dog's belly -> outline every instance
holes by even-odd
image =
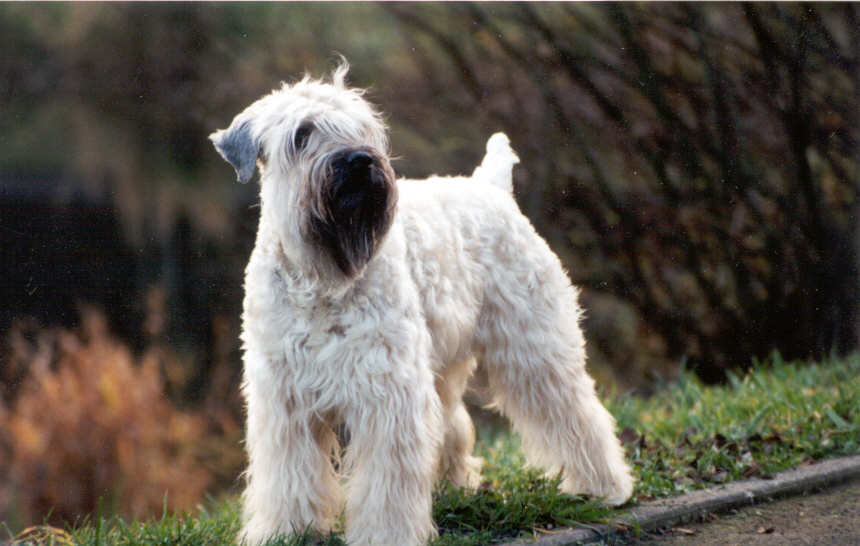
[[[427,326],[430,331],[433,350],[439,362],[443,367],[460,362],[468,358],[472,353],[477,314],[477,308],[471,301],[475,290],[474,281],[453,282],[448,278],[443,278],[433,291],[423,293],[422,302]]]

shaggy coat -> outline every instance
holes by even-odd
[[[564,492],[600,496],[612,505],[625,502],[634,484],[614,430],[614,421],[596,397],[593,380],[587,375],[577,294],[556,256],[519,210],[512,196],[511,170],[518,160],[501,133],[490,138],[487,156],[472,177],[432,178],[423,181],[395,180],[390,166],[385,125],[360,91],[345,86],[345,65],[328,82],[306,79],[278,90],[254,103],[211,139],[245,182],[252,177],[256,163],[261,170],[261,216],[255,247],[246,271],[243,323],[244,371],[243,393],[247,404],[247,448],[249,456],[242,539],[256,545],[272,535],[310,527],[324,535],[344,509],[346,542],[356,546],[418,546],[435,534],[431,513],[432,486],[440,478],[465,487],[480,483],[480,461],[471,455],[476,433],[461,398],[477,362],[486,367],[496,405],[520,434],[528,461],[552,475],[562,472]],[[337,431],[345,427],[351,440],[341,461]]]

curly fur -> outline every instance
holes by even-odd
[[[587,374],[577,294],[556,256],[520,212],[512,196],[511,169],[518,160],[502,134],[491,137],[487,156],[472,176],[395,182],[388,160],[386,127],[360,91],[345,86],[345,64],[327,82],[307,78],[267,95],[237,116],[230,127],[211,138],[244,182],[252,177],[255,163],[259,165],[262,209],[256,244],[246,271],[243,328],[248,467],[242,540],[255,545],[272,535],[310,527],[325,535],[342,508],[349,545],[421,545],[436,533],[431,517],[432,485],[440,477],[466,487],[480,483],[479,460],[472,456],[475,431],[461,398],[476,364],[486,366],[497,408],[514,423],[530,462],[553,474],[563,472],[563,490],[602,497],[612,505],[626,501],[634,484],[614,430],[614,420],[597,399],[593,381]],[[345,426],[351,439],[342,461],[336,430]]]

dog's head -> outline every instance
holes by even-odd
[[[257,101],[237,116],[227,129],[218,131],[210,137],[220,153],[236,170],[240,182],[250,181],[257,165],[261,174],[261,224],[278,232],[286,257],[305,273],[332,281],[332,275],[353,279],[359,276],[377,251],[393,220],[397,198],[395,177],[389,162],[386,128],[379,114],[365,99],[363,91],[347,87],[344,81],[348,67],[344,62],[334,73],[330,81],[314,80],[308,77],[292,85],[288,84]]]

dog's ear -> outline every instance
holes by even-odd
[[[252,138],[250,122],[245,122],[232,125],[227,129],[217,131],[209,137],[219,152],[236,170],[239,182],[246,183],[252,178],[260,148],[259,143]]]

